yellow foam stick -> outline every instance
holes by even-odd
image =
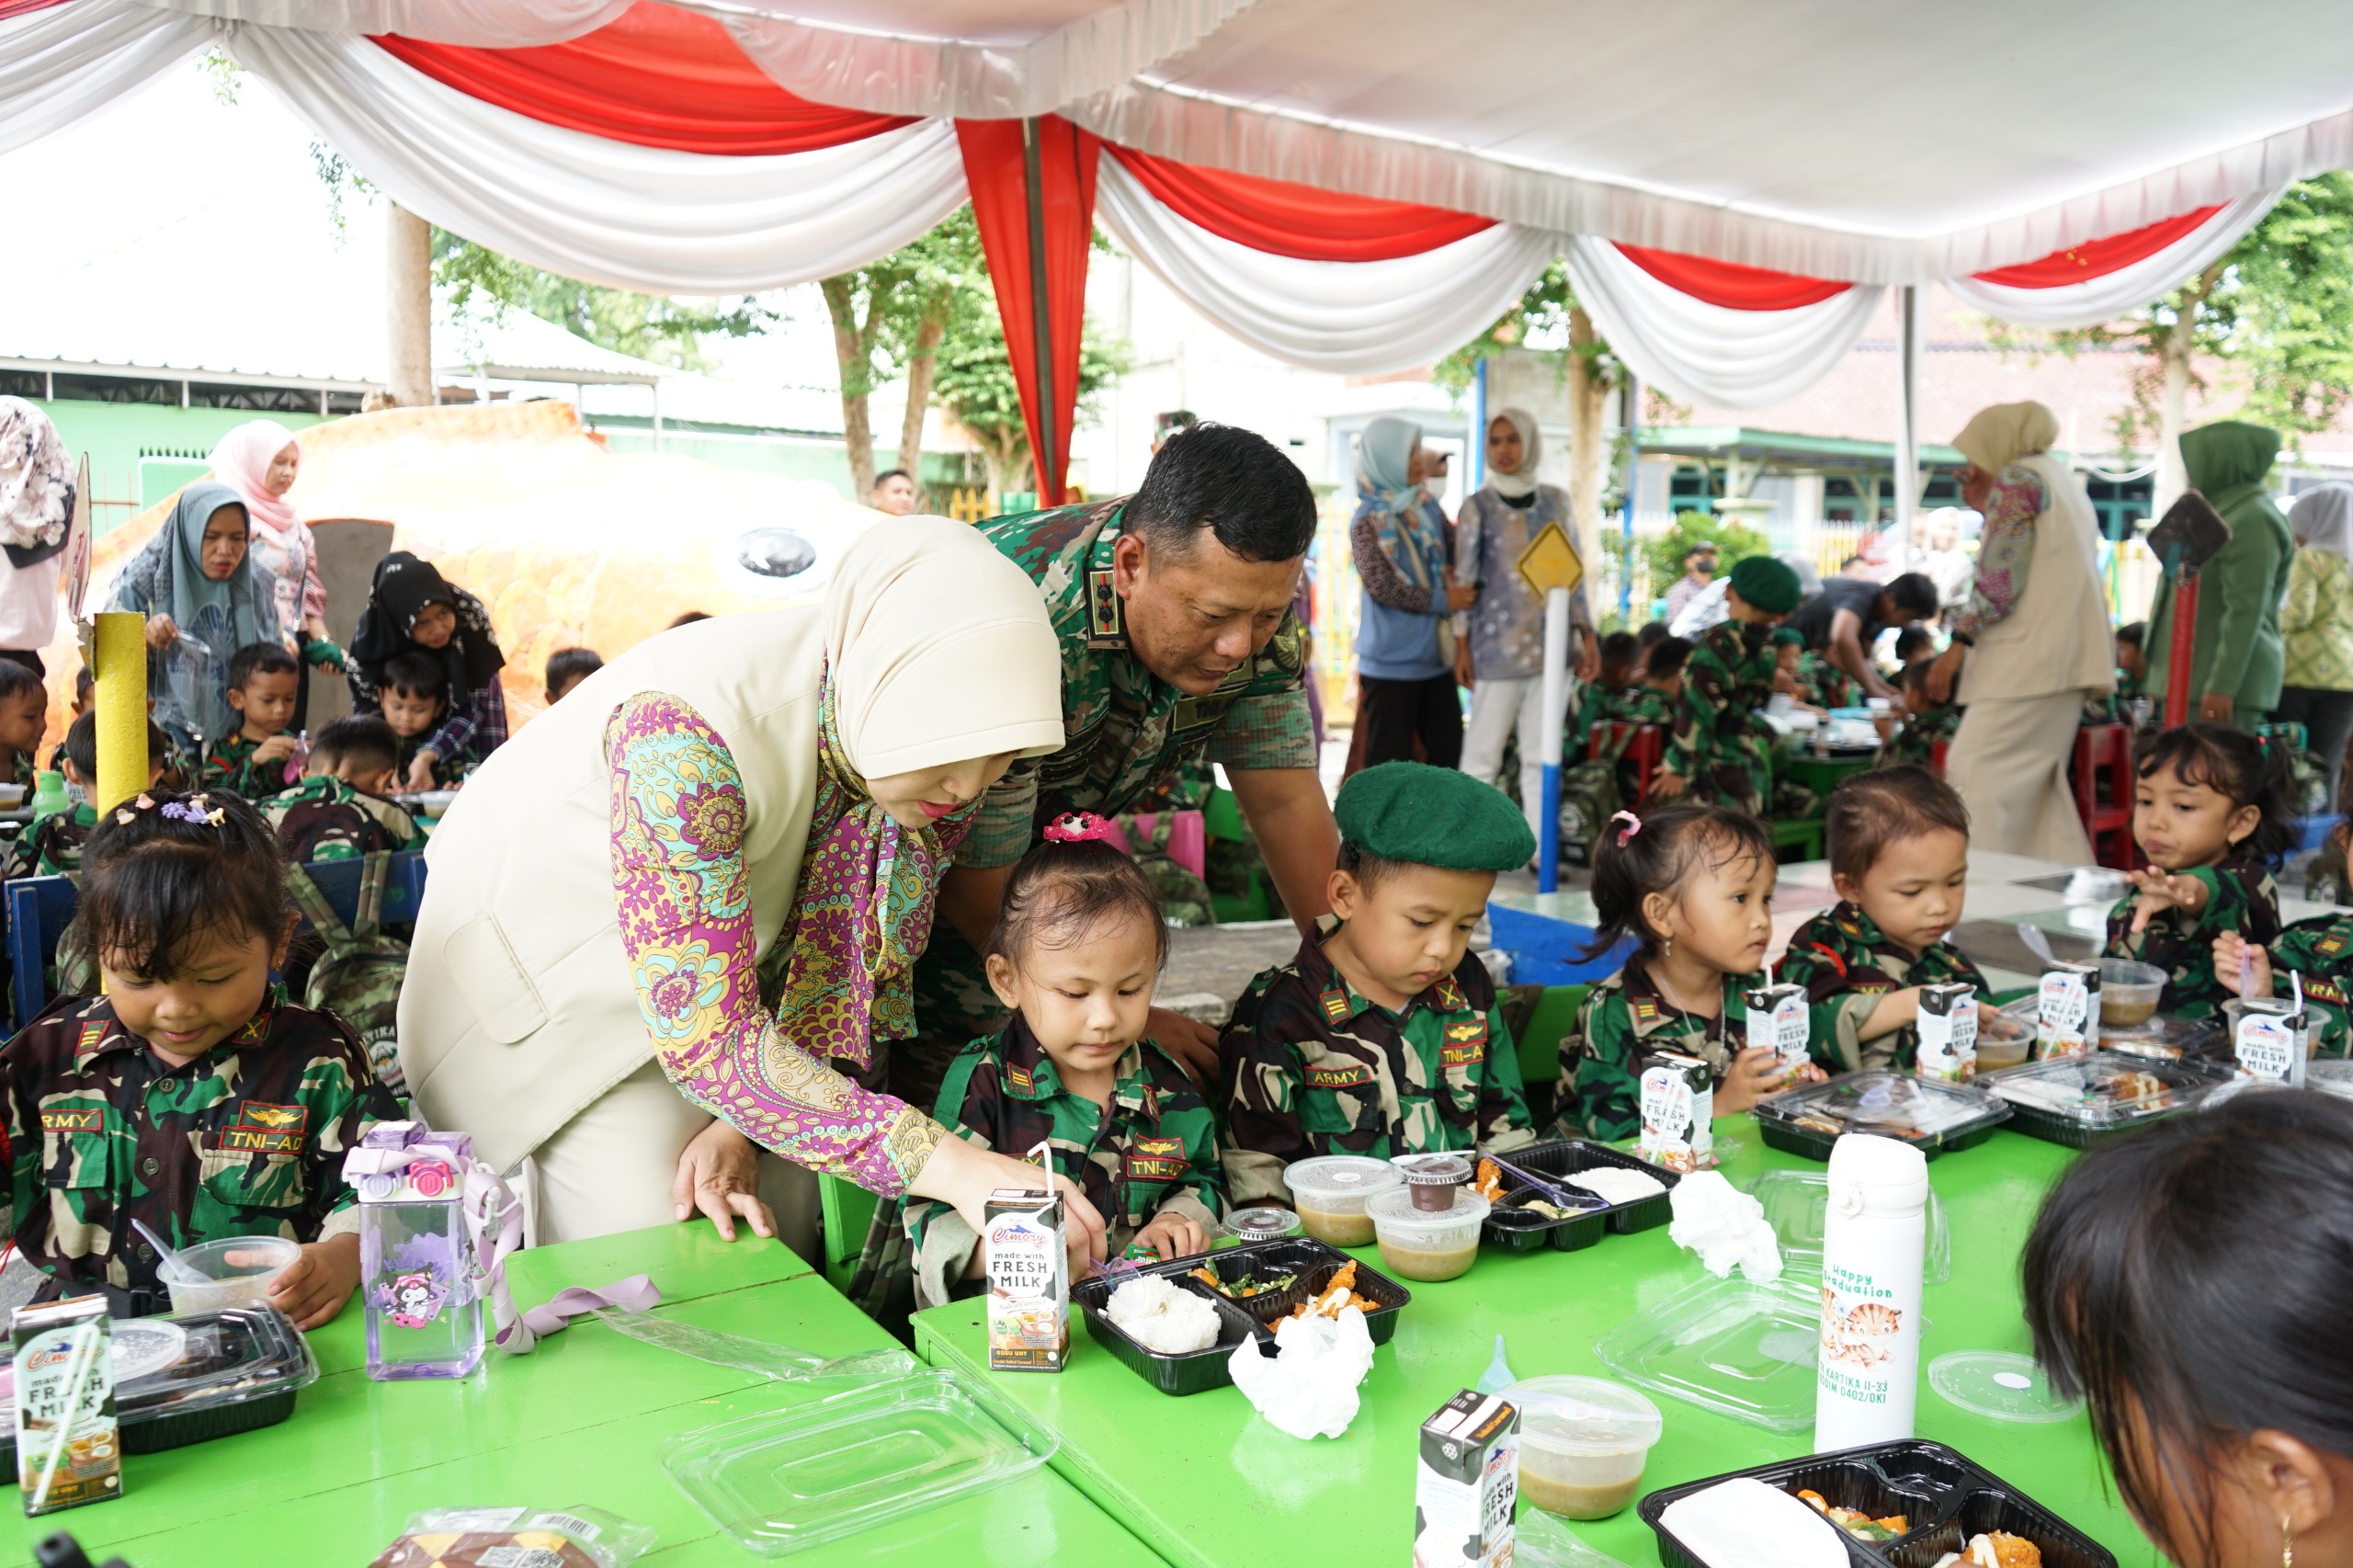
[[[102,612],[96,616],[94,659],[97,776],[93,804],[101,813],[145,789],[149,775],[145,617],[137,611]]]

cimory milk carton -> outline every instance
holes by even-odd
[[[2233,1045],[2239,1077],[2264,1080],[2290,1086],[2301,1086],[2306,1080],[2306,1039],[2307,1017],[2296,1001],[2283,998],[2249,998],[2237,1003]]]
[[[1712,1146],[1713,1073],[1709,1063],[1700,1058],[1664,1052],[1645,1056],[1638,1085],[1642,1123],[1638,1152],[1643,1160],[1670,1170],[1689,1171],[1711,1167],[1716,1163]]]
[[[11,1320],[16,1399],[15,1436],[18,1480],[28,1517],[120,1495],[120,1445],[115,1401],[110,1316],[104,1295],[90,1295],[17,1309]]]
[[[991,1193],[985,1203],[983,1244],[986,1283],[986,1324],[992,1370],[1061,1371],[1065,1365],[1069,1343],[1069,1287],[1063,1198],[1060,1194],[1003,1187]]]
[[[2086,1054],[2097,1049],[2100,1000],[2100,972],[2098,963],[2063,961],[2053,962],[2042,974],[2039,991],[2036,1057],[2043,1059]]]
[[[1745,994],[1746,1041],[1750,1047],[1766,1046],[1775,1051],[1779,1066],[1785,1070],[1802,1068],[1808,1063],[1809,1022],[1806,988],[1784,983],[1747,988]]]
[[[1977,1069],[1977,1007],[1974,986],[1966,983],[1940,983],[1921,985],[1917,1011],[1917,1075],[1922,1078],[1958,1083],[1973,1077]]]
[[[1500,1397],[1466,1390],[1453,1397],[1421,1426],[1416,1472],[1414,1568],[1509,1568],[1513,1556],[1519,1441],[1518,1408]]]

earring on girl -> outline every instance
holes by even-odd
[[[2284,1517],[2281,1521],[2282,1547],[2281,1568],[2294,1568],[2294,1544],[2291,1519]]]

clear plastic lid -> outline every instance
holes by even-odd
[[[125,1425],[215,1410],[291,1392],[318,1381],[319,1369],[305,1338],[281,1312],[267,1306],[240,1306],[206,1313],[119,1320],[111,1328],[118,1416]],[[0,1367],[0,1401],[13,1397],[13,1365]]]
[[[1386,1160],[1354,1155],[1329,1155],[1295,1162],[1285,1168],[1282,1178],[1295,1199],[1329,1211],[1360,1210],[1366,1199],[1374,1193],[1402,1185],[1404,1173]]]
[[[1783,1169],[1760,1174],[1748,1190],[1763,1205],[1765,1221],[1773,1227],[1787,1267],[1818,1277],[1826,1226],[1829,1178],[1826,1171]],[[1945,1213],[1932,1186],[1927,1200],[1927,1236],[1924,1279],[1930,1283],[1944,1283],[1950,1278],[1949,1236]]]
[[[2063,1399],[2051,1388],[2047,1376],[2031,1357],[2003,1351],[1973,1350],[1951,1353],[1938,1358],[1928,1369],[1929,1384],[1947,1401],[1974,1413],[2005,1421],[2037,1424],[2066,1421],[2083,1409],[2082,1401]]]
[[[2071,1123],[2099,1129],[2120,1127],[2192,1107],[2220,1082],[2219,1074],[2194,1065],[2103,1050],[2087,1055],[2048,1059],[1984,1075],[1976,1081],[1982,1087],[2018,1107],[2063,1118]]]
[[[2003,1114],[1991,1096],[1969,1085],[1921,1079],[1883,1068],[1851,1074],[1783,1093],[1757,1103],[1753,1114],[1834,1134],[1853,1131],[1912,1141],[1953,1132]]]
[[[1270,1204],[1236,1209],[1228,1217],[1225,1229],[1227,1234],[1244,1243],[1281,1239],[1302,1233],[1301,1224],[1295,1211]]]
[[[1408,1186],[1442,1186],[1460,1185],[1472,1179],[1472,1168],[1468,1160],[1458,1154],[1439,1153],[1392,1157],[1391,1163],[1403,1172],[1404,1180]]]
[[[1658,1440],[1664,1422],[1658,1407],[1642,1393],[1608,1380],[1574,1375],[1552,1375],[1523,1380],[1507,1388],[1502,1395],[1520,1411],[1522,1444],[1568,1454],[1600,1455],[1649,1450]]]
[[[1795,1433],[1814,1425],[1817,1381],[1815,1358],[1820,1332],[1821,1288],[1818,1278],[1786,1272],[1774,1285],[1756,1285],[1738,1276],[1721,1280],[1706,1277],[1663,1302],[1625,1321],[1595,1343],[1596,1357],[1626,1381],[1775,1432]]]
[[[2347,1097],[2353,1097],[2353,1060],[2345,1059],[2314,1060],[2307,1064],[2307,1087]]]
[[[1417,1208],[1410,1192],[1401,1187],[1372,1195],[1366,1202],[1367,1210],[1381,1232],[1392,1235],[1450,1233],[1466,1226],[1474,1230],[1486,1217],[1492,1208],[1488,1200],[1467,1188],[1454,1188],[1452,1205],[1446,1210],[1433,1210]]]

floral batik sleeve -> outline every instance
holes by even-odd
[[[2051,504],[2043,483],[2031,470],[2015,464],[1998,476],[1985,516],[1972,589],[1967,603],[1947,621],[1949,631],[1972,639],[2011,614],[2024,593],[2035,543],[2035,521]]]
[[[741,775],[723,740],[688,703],[665,693],[642,693],[622,702],[607,725],[605,742],[610,770],[610,844],[620,928],[643,1017],[666,1076],[689,1099],[763,1146],[820,1173],[840,1176],[884,1198],[900,1197],[926,1163],[942,1132],[936,1121],[898,1099],[864,1090],[782,1036],[759,998],[748,875],[743,854],[747,809]]]

